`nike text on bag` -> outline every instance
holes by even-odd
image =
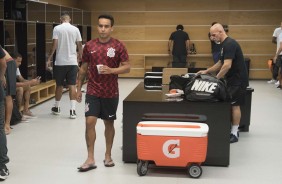
[[[197,75],[189,82],[185,88],[185,98],[190,101],[209,101],[214,102],[219,101],[223,101],[227,100],[227,92],[226,85],[224,81],[216,78],[214,76],[206,75]]]

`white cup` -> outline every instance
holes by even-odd
[[[104,65],[100,64],[98,66],[97,64],[97,68],[99,75],[100,73],[100,68]]]

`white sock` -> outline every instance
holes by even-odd
[[[59,107],[60,105],[60,101],[55,101],[54,107],[55,105],[55,107]]]
[[[232,125],[231,132],[231,133],[237,137],[237,133],[238,131],[239,125]]]
[[[71,110],[75,110],[76,106],[76,100],[70,100]]]

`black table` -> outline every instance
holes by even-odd
[[[204,165],[219,166],[229,166],[230,145],[229,141],[230,135],[230,129],[231,107],[229,102],[218,102],[214,103],[210,102],[191,102],[184,100],[179,102],[173,101],[166,101],[167,97],[165,95],[168,91],[168,87],[164,86],[162,91],[148,91],[144,90],[144,83],[142,82],[123,100],[123,162],[136,162],[137,158],[136,145],[136,125],[142,118],[143,114],[148,113],[177,113],[198,114],[207,116],[207,123],[209,127],[207,156]]]

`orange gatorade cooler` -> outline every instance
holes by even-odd
[[[186,122],[143,121],[138,123],[137,128],[137,157],[138,155],[137,173],[141,176],[146,175],[148,168],[149,163],[153,161],[157,166],[166,166],[183,167],[187,168],[188,175],[193,178],[199,178],[202,173],[202,169],[200,165],[204,162],[206,158],[208,138],[208,125],[204,123]]]

